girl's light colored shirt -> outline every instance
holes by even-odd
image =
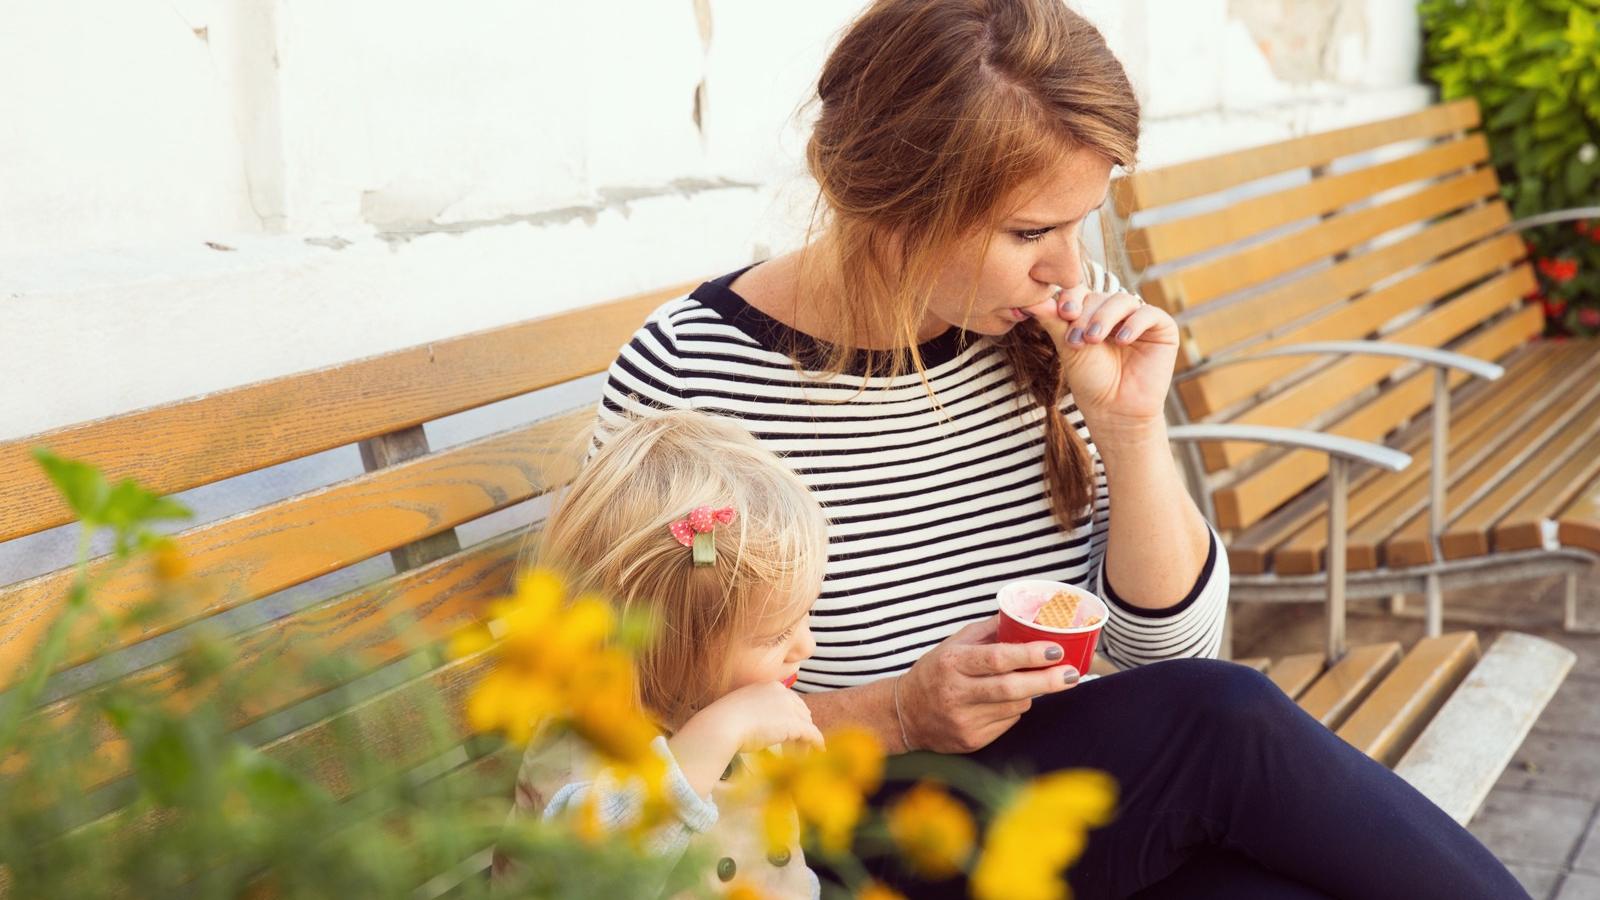
[[[761,896],[789,900],[817,900],[821,894],[817,876],[806,865],[802,849],[796,844],[777,854],[766,853],[762,808],[740,793],[725,776],[706,797],[694,792],[663,737],[657,737],[652,746],[668,765],[666,789],[674,814],[647,836],[646,850],[665,858],[679,858],[693,846],[709,863],[704,885],[718,895],[737,882],[760,890]],[[622,784],[603,775],[596,759],[577,741],[566,737],[545,745],[535,742],[525,753],[517,781],[512,817],[561,817],[575,812],[593,796],[599,825],[608,830],[622,830],[638,820],[642,806],[642,787]],[[494,867],[495,880],[502,883],[513,867],[497,854]]]

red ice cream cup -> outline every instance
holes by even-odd
[[[1063,659],[1054,665],[1070,664],[1081,673],[1088,673],[1101,632],[1109,613],[1107,606],[1100,598],[1085,590],[1060,582],[1037,580],[1015,582],[1005,585],[997,594],[1000,613],[998,640],[1010,643],[1049,641],[1061,646],[1064,654]],[[1058,592],[1068,592],[1080,597],[1074,628],[1056,628],[1035,624],[1034,619],[1042,606]],[[1075,624],[1091,621],[1095,624]]]

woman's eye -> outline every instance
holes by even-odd
[[[785,642],[793,635],[793,628],[791,627],[774,638],[769,642],[769,646],[776,646]]]
[[[1046,226],[1046,228],[1033,229],[1014,232],[1016,235],[1025,241],[1030,242],[1035,242],[1040,240],[1053,229]]]

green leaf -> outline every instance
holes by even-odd
[[[1520,124],[1529,117],[1539,96],[1537,92],[1524,89],[1504,106],[1499,109],[1487,123],[1487,128],[1496,130]]]
[[[110,491],[108,484],[99,470],[90,464],[58,456],[44,448],[35,448],[33,456],[79,519],[87,524],[97,525],[104,524],[102,516]]]

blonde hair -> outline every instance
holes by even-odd
[[[787,623],[806,609],[819,593],[827,556],[826,522],[820,506],[797,477],[736,423],[699,413],[673,410],[633,421],[610,436],[581,470],[546,525],[538,553],[540,563],[561,571],[579,588],[608,597],[621,612],[642,614],[653,624],[652,638],[639,659],[641,702],[667,727],[675,727],[727,690],[733,641],[749,638],[781,614]],[[691,552],[669,532],[670,525],[701,506],[734,508],[734,522],[715,527],[716,563],[695,567]]]
[[[801,296],[830,298],[826,312],[835,330],[825,369],[837,374],[862,355],[867,376],[925,372],[916,344],[939,266],[951,248],[981,228],[991,235],[1009,211],[999,206],[1078,149],[1086,149],[1120,166],[1132,167],[1138,146],[1139,105],[1124,70],[1094,26],[1059,0],[877,0],[847,29],[825,64],[818,83],[819,114],[807,147],[808,168],[820,187],[811,231],[824,234],[802,257]],[[1087,447],[1058,410],[1065,391],[1055,344],[1030,321],[998,340],[1018,383],[1045,410],[1046,480],[1055,517],[1069,528],[1093,498],[1094,482]],[[864,336],[892,336],[893,351],[861,351]]]

